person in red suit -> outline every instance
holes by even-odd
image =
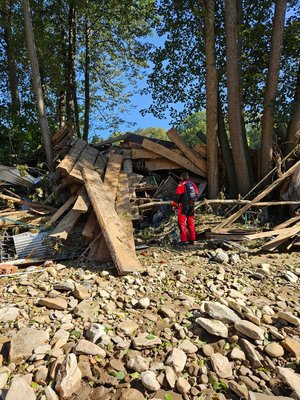
[[[194,208],[195,200],[199,197],[199,192],[197,186],[191,181],[187,172],[183,172],[180,177],[180,181],[176,189],[175,199],[172,203],[173,210],[174,209],[178,208],[178,223],[180,231],[180,241],[179,245],[183,246],[189,244],[193,244],[196,239],[196,235],[194,221]]]

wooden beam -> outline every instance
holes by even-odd
[[[297,226],[297,227],[282,229],[282,233],[281,233],[275,238],[269,242],[262,246],[262,249],[266,251],[273,251],[279,246],[300,232],[300,226]]]
[[[104,185],[114,205],[115,203],[116,195],[117,195],[119,176],[123,160],[123,155],[121,154],[115,153],[111,153],[109,159],[104,179]]]
[[[98,150],[90,146],[86,146],[72,169],[69,174],[69,178],[74,180],[77,182],[83,183],[82,174],[81,176],[81,171],[83,167],[89,168],[93,168],[93,166],[98,154]]]
[[[265,238],[274,236],[278,235],[282,236],[283,235],[289,235],[292,233],[300,231],[300,226],[296,226],[298,227],[284,228],[282,229],[269,231],[261,232],[249,235],[245,235],[245,238],[248,240],[253,240]]]
[[[85,213],[87,212],[90,205],[90,201],[86,192],[85,188],[83,187],[79,192],[77,199],[73,207],[73,210],[76,211],[80,211],[81,213]]]
[[[96,215],[95,215],[94,211],[91,211],[89,215],[85,225],[82,232],[82,236],[87,237],[85,238],[91,239],[94,237],[94,233],[97,223]]]
[[[5,194],[0,194],[0,199],[6,200],[9,202],[10,202],[23,205],[33,209],[39,209],[53,211],[57,211],[57,209],[53,207],[46,205],[38,203],[31,202],[23,200],[11,196],[3,195]]]
[[[129,187],[128,176],[126,172],[121,172],[119,178],[119,182],[117,195],[116,208],[117,214],[118,214],[124,229],[127,235],[131,245],[134,252],[135,250],[135,246],[133,232],[133,228],[131,216],[131,208],[129,196]]]
[[[174,162],[176,159],[176,163],[185,169],[186,169],[198,175],[203,176],[205,177],[206,175],[203,171],[194,165],[191,161],[186,158],[176,154],[174,157],[174,152],[157,143],[152,142],[146,139],[144,139],[142,143],[142,147],[152,151],[160,155],[161,156],[166,158]]]
[[[59,164],[56,169],[59,172],[63,174],[68,175],[74,166],[81,153],[86,146],[88,146],[86,142],[80,139],[77,139],[75,143],[72,147],[68,153],[64,158]]]
[[[280,177],[276,180],[269,186],[252,200],[251,203],[247,204],[235,213],[215,227],[212,231],[217,232],[218,230],[223,228],[233,223],[234,222],[241,216],[251,207],[253,203],[256,203],[273,191],[276,188],[297,169],[300,164],[300,161],[296,163]]]
[[[206,175],[207,169],[207,165],[205,160],[196,152],[189,147],[182,137],[178,135],[176,129],[171,129],[166,133],[169,138],[184,154],[190,161]]]
[[[149,150],[144,149],[140,148],[134,148],[130,151],[132,151],[132,159],[155,159],[159,157],[159,155]]]
[[[82,214],[81,211],[76,211],[72,209],[68,212],[68,213],[59,223],[49,236],[54,237],[61,238],[59,239],[65,240],[67,239],[70,232],[71,232],[80,216]]]
[[[77,198],[77,195],[74,195],[70,197],[69,198],[56,212],[51,218],[50,221],[50,223],[54,223],[73,205]]]
[[[115,265],[119,273],[123,274],[135,271],[141,268],[140,264],[132,248],[119,217],[114,208],[114,206],[106,192],[106,189],[102,181],[97,172],[84,168],[82,172],[87,192],[91,202],[99,224]]]
[[[297,215],[280,224],[274,227],[274,230],[279,229],[285,228],[291,225],[292,225],[297,222],[300,221],[300,215]]]
[[[193,148],[197,153],[199,153],[205,160],[207,157],[207,146],[203,144],[198,143],[197,142]]]
[[[129,185],[129,193],[131,199],[135,193],[135,191],[139,183],[143,178],[143,175],[141,175],[131,172],[133,173],[128,173]]]
[[[169,160],[165,158],[159,158],[151,160],[146,160],[145,163],[145,168],[149,170],[150,171],[164,170],[179,169],[181,168],[181,166],[172,161]]]

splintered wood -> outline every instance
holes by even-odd
[[[106,192],[106,190],[98,174],[94,171],[84,168],[82,172],[85,182],[85,186],[101,229],[112,258],[120,274],[122,274],[135,271],[140,269],[140,264],[137,259],[127,235],[124,232],[122,224],[119,217]]]

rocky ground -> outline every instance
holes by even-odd
[[[14,277],[0,278],[0,378],[1,400],[56,400],[60,399],[85,400],[138,400],[154,398],[163,400],[196,399],[229,399],[272,400],[272,396],[300,397],[299,361],[300,357],[300,294],[299,290],[300,260],[295,253],[263,256],[219,250],[207,252],[202,244],[180,249],[170,246],[149,248],[138,253],[144,272],[118,278],[110,269],[96,271],[83,265],[73,266],[46,262],[41,271]]]

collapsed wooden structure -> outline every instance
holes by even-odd
[[[19,225],[26,229],[47,227],[49,236],[54,242],[67,243],[75,231],[84,248],[83,255],[90,261],[101,262],[112,261],[120,275],[141,269],[135,251],[133,221],[140,220],[143,215],[164,205],[169,205],[175,190],[180,171],[187,170],[194,181],[204,189],[206,185],[206,147],[200,143],[191,149],[173,128],[167,132],[170,141],[159,140],[129,133],[92,145],[74,136],[73,130],[64,127],[53,136],[56,163],[56,187],[43,204],[28,201],[18,197],[7,189],[7,194],[0,193],[0,199],[7,201],[7,208],[0,211],[0,228],[13,228]],[[230,226],[252,207],[266,207],[280,205],[299,205],[300,199],[292,196],[283,201],[261,201],[270,193],[291,177],[300,174],[300,160],[252,200],[228,200],[216,199],[199,201],[197,207],[235,204],[239,209],[212,229],[205,232],[204,239],[239,240],[259,240],[265,238],[269,241],[262,246],[262,250],[273,251],[283,244],[287,243],[287,248],[300,245],[300,215],[295,215],[289,220],[279,225],[270,231],[257,233],[253,232],[230,230]],[[11,204],[25,206],[26,210],[15,209]],[[59,209],[52,207],[54,203],[59,205]]]
[[[206,176],[206,166],[205,145],[198,145],[199,153],[189,147],[172,128],[167,134],[171,141],[165,141],[152,139],[133,134],[128,134],[105,141],[93,146],[89,145],[81,139],[73,138],[68,130],[58,132],[53,138],[58,159],[60,159],[56,169],[61,186],[70,193],[69,199],[52,215],[50,222],[53,224],[59,221],[49,236],[62,240],[67,240],[70,233],[76,226],[77,222],[82,220],[85,215],[85,221],[81,234],[84,239],[90,242],[87,251],[87,258],[91,261],[107,261],[112,260],[120,274],[131,272],[140,268],[135,252],[132,221],[135,217],[131,213],[138,208],[132,206],[139,204],[136,194],[138,187],[143,188],[143,175],[135,171],[146,173],[147,177],[154,173],[173,170],[188,170],[198,182]],[[145,185],[144,190],[146,197],[142,201],[147,201],[147,189],[151,192],[151,187]],[[160,186],[157,184],[155,188],[156,193]]]

